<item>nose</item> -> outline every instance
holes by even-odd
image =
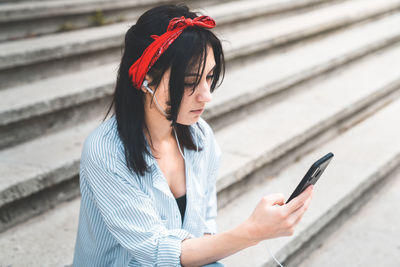
[[[201,82],[201,85],[198,91],[197,100],[200,102],[210,102],[212,99],[211,91],[210,85],[206,82]]]

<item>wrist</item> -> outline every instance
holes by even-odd
[[[252,223],[247,220],[245,221],[237,227],[238,231],[239,234],[244,241],[245,242],[250,246],[253,246],[258,244],[261,240],[260,240],[253,234],[254,232]]]

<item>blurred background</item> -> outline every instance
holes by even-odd
[[[215,19],[217,27],[212,29],[223,42],[227,65],[225,80],[216,91],[202,117],[212,126],[223,153],[217,184],[218,194],[218,231],[222,232],[233,228],[248,218],[262,196],[279,192],[289,196],[312,163],[330,151],[336,155],[315,187],[313,201],[293,236],[265,241],[222,260],[226,266],[277,266],[266,250],[268,247],[285,266],[400,266],[400,141],[400,0],[273,0],[191,1],[184,2],[192,9]],[[88,133],[101,123],[111,99],[125,33],[143,12],[159,4],[183,2],[158,0],[0,0],[0,266],[69,266],[72,262],[80,203],[79,180],[79,164],[82,144]]]

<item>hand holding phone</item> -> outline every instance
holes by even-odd
[[[285,199],[283,194],[276,194],[264,196],[259,202],[249,218],[243,224],[249,234],[250,239],[256,244],[261,241],[282,236],[288,236],[293,235],[295,226],[299,223],[305,211],[306,210],[300,207],[308,207],[311,199],[310,194],[304,194],[291,203],[290,201],[298,196],[310,185],[314,185],[325,169],[333,156],[333,153],[328,153],[312,165],[292,194],[285,204],[289,205],[284,204]],[[282,214],[287,214],[283,216]]]

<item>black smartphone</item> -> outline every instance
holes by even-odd
[[[291,200],[299,195],[310,185],[314,185],[322,174],[331,160],[334,155],[334,154],[330,152],[318,160],[311,166],[307,172],[294,191],[286,202],[286,204],[290,202]]]

